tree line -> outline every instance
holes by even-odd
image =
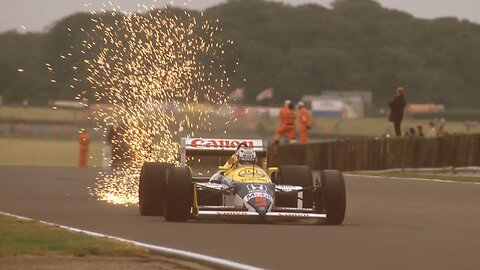
[[[203,11],[203,17],[218,24],[222,31],[214,38],[225,41],[225,66],[231,85],[227,92],[241,87],[246,89],[246,103],[254,103],[256,95],[265,88],[274,87],[274,104],[281,104],[284,99],[298,100],[304,94],[319,94],[323,90],[360,90],[373,92],[375,104],[379,107],[386,107],[396,87],[401,85],[405,88],[408,101],[418,103],[439,103],[451,107],[476,107],[480,96],[480,25],[456,18],[418,19],[407,13],[382,7],[378,2],[371,0],[335,0],[329,8],[313,4],[292,6],[280,3],[257,0],[231,0]],[[5,103],[16,102],[26,99],[34,103],[43,104],[52,99],[71,99],[77,94],[69,87],[75,77],[82,77],[85,71],[80,68],[73,70],[72,66],[81,67],[83,60],[91,56],[83,54],[81,43],[86,37],[86,30],[95,27],[90,18],[98,15],[78,13],[58,21],[45,33],[26,33],[8,32],[0,34],[0,90]],[[55,70],[54,79],[44,63],[49,63]],[[91,91],[91,86],[86,82],[78,90]],[[193,16],[200,17],[200,11],[187,10]],[[184,10],[172,9],[172,14],[182,14]]]

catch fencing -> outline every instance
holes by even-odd
[[[298,144],[273,146],[269,149],[268,158],[269,166],[292,165],[308,165],[314,170],[335,169],[345,171],[370,170],[383,170],[397,168],[423,168],[480,166],[480,133],[470,135],[452,135],[436,138],[394,138],[359,140],[348,140],[302,145]]]

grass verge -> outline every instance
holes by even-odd
[[[73,122],[87,119],[86,118],[86,112],[81,110],[65,109],[59,109],[55,110],[50,107],[14,107],[0,106],[0,120],[10,120],[12,119],[33,121],[37,120],[46,121],[66,121]]]
[[[19,219],[2,215],[0,215],[0,237],[1,241],[0,250],[0,257],[5,256],[31,255],[48,256],[86,256],[90,255],[101,256],[141,256],[149,253],[148,249],[140,248],[128,243],[125,243],[111,239],[89,236],[83,233],[72,232],[53,226],[42,224],[36,221]]]
[[[457,176],[455,175],[444,175],[432,174],[422,173],[400,172],[388,172],[384,173],[360,172],[352,172],[349,174],[362,175],[377,176],[394,177],[401,178],[420,179],[443,180],[450,181],[467,182],[476,183],[480,183],[480,177]]]
[[[312,133],[321,134],[361,135],[364,136],[379,136],[386,133],[393,134],[393,125],[388,121],[387,117],[381,118],[364,118],[348,119],[329,117],[314,117],[312,120]],[[38,107],[16,108],[0,106],[0,120],[9,120],[13,119],[34,121],[38,120],[45,121],[64,121],[73,122],[85,120],[87,112],[79,110],[74,110],[60,109],[56,110],[46,107]],[[233,129],[241,129],[254,127],[259,124],[271,135],[274,129],[278,126],[278,117],[273,117],[266,119],[254,117],[248,118],[242,118],[240,117],[236,123],[229,126]],[[466,133],[467,131],[464,121],[447,121],[445,128],[448,133]],[[402,124],[403,129],[422,125],[426,131],[429,120],[406,118]],[[212,126],[223,127],[226,119],[219,117],[212,113],[211,118]],[[205,113],[206,108],[199,104],[194,110],[198,115],[198,112]],[[480,125],[475,127],[471,128],[470,133],[480,133]]]
[[[0,165],[27,165],[50,166],[77,166],[78,162],[79,146],[76,140],[35,139],[4,138],[0,138]],[[101,163],[103,143],[99,142],[92,142],[90,145],[90,157],[88,164],[90,166],[99,166]]]

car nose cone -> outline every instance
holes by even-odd
[[[271,203],[267,198],[261,197],[256,197],[248,201],[248,202],[255,210],[260,216],[265,216],[269,207]]]

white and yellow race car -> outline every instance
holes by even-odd
[[[310,168],[306,166],[293,165],[265,168],[260,164],[266,164],[267,147],[263,140],[182,138],[180,148],[181,158],[179,167],[164,163],[145,163],[142,168],[139,185],[139,207],[141,215],[164,216],[167,221],[184,221],[195,219],[249,220],[257,222],[312,220],[319,224],[340,225],[344,220],[346,208],[346,198],[344,178],[341,172],[333,170],[320,171],[320,180],[314,180]],[[187,165],[187,157],[203,157],[201,156],[231,157],[225,165],[219,166],[218,171],[211,177],[193,176],[192,171]],[[236,161],[235,156],[240,147],[247,147],[255,153],[255,161],[247,164]]]

